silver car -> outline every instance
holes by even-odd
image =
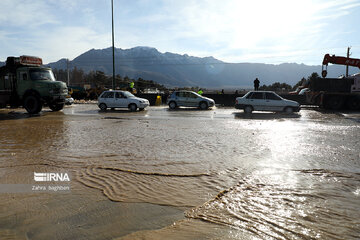
[[[136,111],[139,107],[139,110],[144,110],[148,105],[149,107],[149,101],[147,99],[139,98],[127,91],[113,90],[115,91],[105,91],[99,96],[98,101],[98,105],[100,109],[104,111],[108,108],[127,108],[131,111]]]
[[[244,113],[250,113],[253,111],[268,111],[279,112],[283,111],[287,113],[291,113],[300,111],[300,105],[298,102],[285,99],[281,97],[274,92],[268,91],[250,91],[242,97],[236,98],[235,108],[240,109],[244,109]]]
[[[198,107],[203,110],[205,110],[215,105],[215,101],[214,100],[200,95],[194,92],[190,91],[175,91],[168,97],[167,101],[167,105],[168,103],[170,109],[174,109],[181,106],[188,107]]]

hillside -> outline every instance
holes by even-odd
[[[277,65],[258,63],[227,63],[211,57],[202,58],[186,55],[182,55],[168,52],[164,53],[159,52],[157,49],[148,47],[136,47],[129,49],[124,49],[116,48],[115,51],[116,74],[136,79],[140,77],[149,80],[153,80],[161,84],[169,86],[195,86],[215,88],[228,88],[232,87],[241,88],[251,87],[254,79],[258,77],[262,84],[271,84],[275,82],[285,82],[291,85],[295,84],[303,77],[307,77],[313,72],[321,73],[321,66],[312,66],[294,63],[285,63]],[[104,49],[92,49],[80,55],[70,62],[70,68],[76,67],[82,69],[86,72],[93,70],[97,70],[102,71],[109,75],[112,75],[112,48]],[[337,77],[345,72],[345,66],[331,65],[328,69],[328,77]],[[62,59],[56,62],[48,64],[51,68],[66,69],[66,60]],[[358,69],[350,68],[350,73],[357,73]]]

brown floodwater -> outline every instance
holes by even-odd
[[[170,111],[165,107],[151,107],[144,111],[133,113],[121,110],[102,112],[92,103],[68,107],[59,112],[44,111],[38,115],[29,117],[22,109],[0,109],[0,189],[0,239],[360,239],[360,113],[346,113],[322,112],[315,109],[303,109],[300,113],[292,115],[256,112],[250,115],[231,108],[216,108],[206,111],[194,109],[182,109]],[[4,186],[24,184],[34,185],[34,172],[69,172],[71,193],[22,192],[18,193],[6,192]]]

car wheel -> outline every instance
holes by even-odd
[[[201,110],[205,110],[208,109],[208,104],[207,103],[203,101],[204,102],[201,102],[199,106]]]
[[[137,105],[133,103],[129,105],[129,109],[131,112],[135,112],[137,109]]]
[[[99,108],[103,111],[105,111],[107,108],[106,104],[102,103],[99,105]]]
[[[247,106],[244,108],[244,112],[247,113],[252,113],[253,109],[251,106]]]
[[[291,114],[294,112],[293,108],[291,107],[286,107],[284,110],[286,113]]]
[[[172,101],[169,103],[169,108],[171,109],[175,109],[177,106],[176,102]]]

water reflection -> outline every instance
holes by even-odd
[[[311,171],[294,171],[286,173],[272,172],[268,173],[263,171],[255,172],[242,180],[235,186],[218,194],[216,198],[186,212],[186,217],[204,220],[210,222],[228,226],[243,231],[249,232],[262,239],[266,238],[277,239],[356,239],[359,232],[356,224],[360,216],[359,211],[349,211],[345,209],[355,209],[359,201],[348,189],[354,189],[359,183],[359,175],[355,173],[340,174],[335,172],[327,171],[323,176],[324,170],[319,169]],[[319,174],[327,180],[328,184],[323,184]],[[296,181],[287,181],[295,177]]]
[[[52,169],[57,168],[62,165],[62,161],[58,160],[61,155],[64,147],[64,134],[67,130],[64,126],[64,115],[61,111],[56,113],[50,112],[42,112],[40,115],[23,118],[22,117],[28,114],[16,113],[16,120],[12,119],[2,121],[0,127],[0,145],[2,150],[0,153],[0,166],[5,174],[0,183],[19,183],[23,184],[32,182],[33,178],[33,171],[42,172],[40,171],[47,168]]]
[[[198,231],[196,236],[203,236],[211,232],[209,239],[216,235],[212,229],[217,228],[231,232],[227,236],[240,237],[244,232],[256,239],[309,239],[313,238],[332,239],[355,239],[358,235],[360,214],[358,210],[360,189],[359,160],[359,125],[338,115],[322,116],[319,112],[303,111],[299,114],[252,113],[250,118],[242,112],[233,113],[234,109],[217,109],[213,111],[183,110],[169,111],[163,107],[151,108],[147,111],[132,113],[125,111],[115,111],[99,112],[96,105],[84,105],[64,109],[62,113],[43,112],[41,117],[22,118],[0,121],[0,145],[3,150],[0,154],[0,175],[18,176],[20,171],[31,171],[39,166],[50,167],[57,166],[74,169],[78,188],[73,196],[91,196],[91,202],[97,205],[99,200],[104,202],[104,208],[115,201],[130,202],[151,202],[153,206],[168,205],[187,210],[185,215],[191,220],[185,231]],[[81,221],[105,224],[99,228],[87,227],[87,238],[100,239],[103,232],[114,233],[114,229],[110,224],[118,217],[110,214],[101,217],[97,212],[92,216],[85,214]],[[83,200],[68,200],[61,211],[75,217],[79,205],[87,212],[91,212]],[[57,220],[58,214],[46,211],[44,215],[34,217],[34,222],[43,222],[50,215]],[[43,199],[36,199],[28,204],[30,209],[38,201],[40,206],[49,201],[48,196],[43,195]],[[6,209],[8,204],[15,205],[19,202],[9,198],[8,202],[2,204],[5,214],[10,215],[12,209]],[[197,229],[193,219],[200,219],[207,224]],[[77,232],[72,221],[67,226],[73,232]],[[67,209],[72,201],[77,208]],[[5,217],[1,223],[10,221]],[[53,229],[61,230],[53,224]]]
[[[255,112],[248,114],[250,113],[238,112],[234,112],[233,115],[234,115],[236,119],[252,119],[265,120],[284,119],[293,119],[300,118],[301,116],[301,114],[297,113],[290,114],[282,113],[271,113]]]

